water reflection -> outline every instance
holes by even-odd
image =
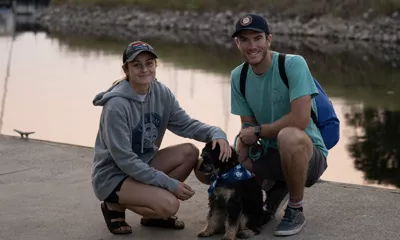
[[[24,31],[13,37],[0,37],[0,52],[8,52],[12,42],[13,46],[9,82],[5,83],[7,59],[6,54],[0,55],[0,87],[0,95],[4,100],[0,110],[3,112],[1,134],[16,135],[14,128],[29,131],[35,131],[34,138],[88,146],[93,146],[101,109],[92,105],[92,100],[95,94],[109,87],[111,83],[122,75],[121,66],[121,51],[128,41],[118,41],[110,39],[73,36],[59,33],[29,32]],[[400,137],[400,131],[395,117],[400,117],[398,95],[400,91],[400,84],[394,80],[400,78],[400,70],[392,66],[396,59],[381,57],[382,52],[371,54],[366,50],[360,53],[360,49],[345,52],[342,48],[323,52],[304,44],[294,44],[297,40],[285,41],[277,41],[274,46],[277,51],[300,53],[306,57],[313,73],[320,81],[336,107],[338,117],[342,120],[341,139],[337,146],[330,152],[328,163],[329,168],[322,178],[326,180],[385,187],[400,187],[399,152],[396,147],[396,137]],[[192,117],[223,128],[232,142],[240,127],[240,118],[230,114],[230,97],[229,74],[232,68],[242,61],[236,50],[217,47],[170,43],[154,39],[142,39],[152,43],[160,55],[157,77],[173,91],[180,103]],[[168,132],[165,137],[162,147],[187,141]],[[201,143],[191,141],[199,147],[203,147]]]
[[[352,111],[347,113],[345,117],[347,124],[354,127],[354,133],[348,146],[348,150],[354,160],[354,164],[355,168],[364,172],[366,180],[380,184],[396,185],[400,189],[400,146],[397,140],[400,135],[400,111],[391,111],[383,109],[369,108],[365,108],[358,106],[353,106]]]

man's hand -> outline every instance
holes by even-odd
[[[248,153],[249,145],[244,144],[240,138],[237,138],[236,142],[236,146],[235,146],[237,154],[238,152],[239,159],[238,159],[241,164],[248,156]]]
[[[232,152],[232,150],[228,142],[224,139],[217,139],[213,141],[212,145],[212,149],[215,149],[217,143],[218,145],[219,143],[220,151],[219,160],[223,161],[223,162],[228,160],[231,156]]]
[[[177,188],[174,193],[175,196],[179,199],[183,201],[190,199],[195,193],[195,191],[188,185],[182,182],[179,182]]]
[[[248,145],[251,145],[257,142],[258,138],[257,137],[254,133],[255,132],[255,128],[253,127],[249,127],[242,129],[239,134],[239,137],[242,142]]]

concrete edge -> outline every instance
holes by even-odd
[[[344,183],[333,181],[324,180],[320,180],[319,179],[318,184],[327,184],[332,185],[337,187],[346,188],[358,189],[359,190],[373,191],[390,192],[394,194],[400,194],[400,189],[395,189],[382,187],[372,186],[368,186],[356,184],[348,183]]]
[[[320,180],[316,183],[319,184],[326,184],[333,185],[337,187],[346,188],[350,188],[369,191],[376,191],[389,192],[395,194],[400,194],[400,189],[395,189],[382,187],[372,186],[367,186],[356,184],[348,183],[344,183],[333,181],[324,180]],[[33,138],[29,138],[27,139],[23,139],[22,140],[38,144],[44,144],[53,146],[64,147],[73,147],[87,149],[92,151],[93,147],[90,147],[79,145],[65,143],[55,142],[44,140],[37,139]],[[17,140],[21,139],[20,137],[16,136],[0,134],[0,137],[3,137],[11,139]]]
[[[21,139],[20,137],[11,135],[0,134],[0,137],[9,138],[7,139],[21,140],[25,141],[39,144],[43,144],[55,146],[64,147],[74,147],[87,149],[89,150],[94,148],[92,147],[91,147],[80,145],[66,143],[58,142],[53,142],[51,141],[38,139],[32,138],[31,137],[26,139],[27,138]]]

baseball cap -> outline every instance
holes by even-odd
[[[123,64],[130,62],[136,58],[140,53],[144,52],[148,52],[154,55],[155,58],[158,58],[155,52],[153,47],[147,43],[146,43],[142,41],[134,41],[129,44],[124,51],[123,56]]]
[[[235,27],[235,31],[232,35],[232,39],[233,38],[237,37],[238,33],[243,30],[251,30],[259,32],[265,32],[268,36],[269,32],[269,29],[268,24],[266,19],[259,15],[253,14],[246,14],[240,18],[236,23]]]

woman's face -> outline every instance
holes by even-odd
[[[155,79],[156,69],[156,60],[153,54],[146,52],[142,52],[132,61],[127,63],[125,68],[124,66],[124,68],[125,74],[129,77],[129,81],[135,84],[141,85],[145,85],[149,84]]]

